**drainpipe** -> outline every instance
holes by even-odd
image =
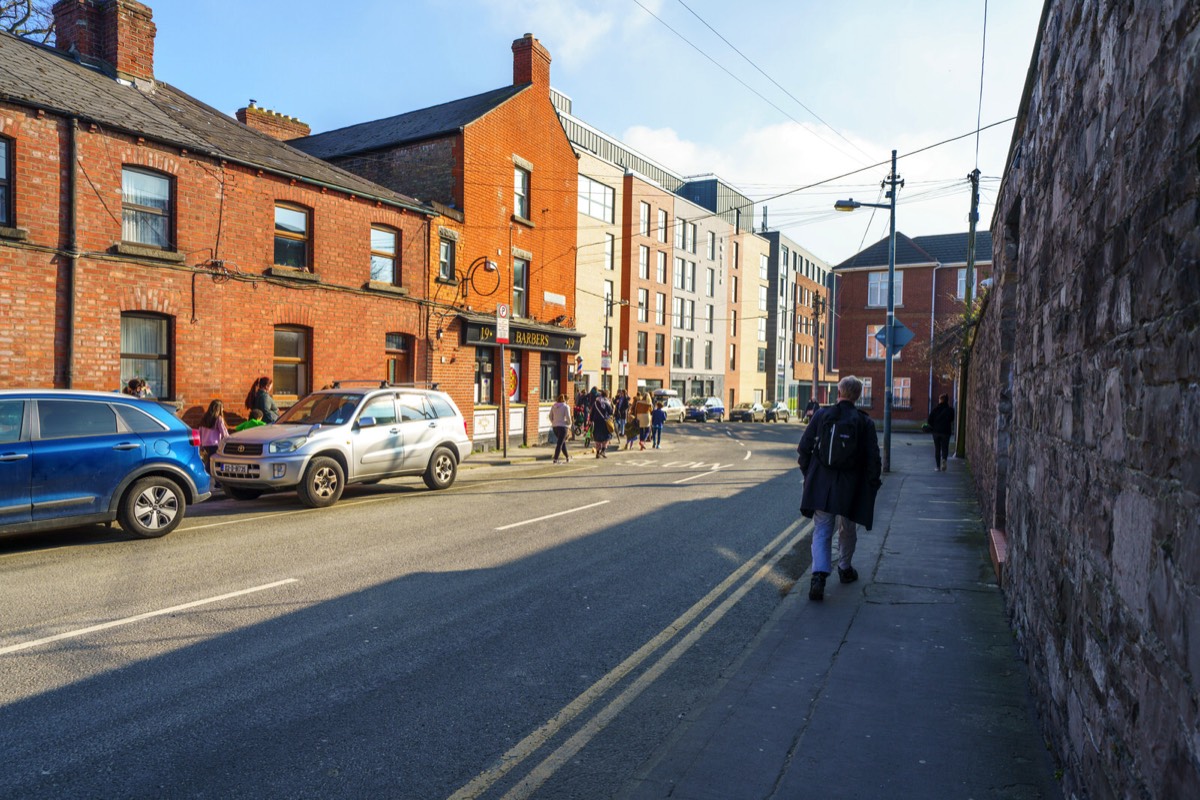
[[[74,388],[74,346],[76,303],[75,290],[78,267],[78,231],[77,227],[78,205],[78,198],[76,174],[78,159],[78,140],[79,124],[77,118],[72,117],[70,121],[69,136],[69,147],[70,167],[67,173],[67,238],[68,264],[66,293],[65,334],[65,388],[69,389]]]
[[[927,399],[927,415],[932,412],[933,405],[932,394],[933,372],[934,368],[933,351],[934,337],[935,335],[937,270],[947,266],[938,262],[933,269],[931,296],[930,326],[929,369]]]

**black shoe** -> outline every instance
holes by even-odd
[[[820,572],[814,572],[810,581],[809,597],[810,601],[822,601],[824,596],[824,592],[826,580],[828,573]]]
[[[857,571],[852,567],[842,568],[838,566],[838,571],[839,579],[842,584],[847,584],[855,582],[859,578]]]

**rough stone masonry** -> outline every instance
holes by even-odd
[[[1048,738],[1063,767],[1067,797],[1200,797],[1200,343],[1200,3],[1190,0],[1144,3],[1048,0],[993,224],[995,275],[971,357],[968,446],[978,494],[994,525],[1007,531],[1006,601],[1021,648],[1029,663]]]

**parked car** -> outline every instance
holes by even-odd
[[[458,464],[471,453],[472,443],[466,431],[465,419],[449,395],[436,390],[375,384],[367,388],[345,388],[336,383],[331,389],[314,392],[291,407],[274,424],[252,428],[230,435],[212,458],[214,474],[230,497],[236,500],[252,500],[265,493],[295,490],[301,503],[309,507],[327,507],[337,502],[347,485],[374,483],[397,476],[421,475],[429,489],[446,489],[455,481]]]
[[[723,421],[725,417],[725,410],[723,402],[719,398],[713,397],[707,398],[693,398],[689,400],[685,412],[685,420],[705,422],[714,419],[719,422]]]
[[[770,422],[782,422],[786,423],[790,421],[791,412],[787,405],[781,402],[777,402],[768,406],[765,412],[765,421]]]
[[[759,422],[765,420],[766,410],[760,403],[743,402],[734,407],[729,413],[729,421]]]
[[[683,402],[676,397],[666,398],[663,402],[663,409],[666,414],[666,419],[673,422],[680,423],[684,422],[685,408]]]
[[[116,393],[45,389],[0,391],[0,534],[22,533],[117,521],[128,534],[143,538],[161,537],[175,529],[185,517],[187,506],[209,498],[211,486],[200,455],[199,435],[158,402]]]

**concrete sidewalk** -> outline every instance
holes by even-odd
[[[893,435],[892,468],[879,495],[873,531],[860,531],[855,562],[860,581],[844,586],[832,575],[822,604],[807,600],[808,573],[799,581],[703,711],[684,723],[619,796],[626,799],[733,800],[768,798],[1007,798],[1061,798],[1054,766],[1038,730],[1024,663],[1018,658],[988,554],[985,534],[963,461],[950,460],[948,472],[935,472],[928,435]]]

